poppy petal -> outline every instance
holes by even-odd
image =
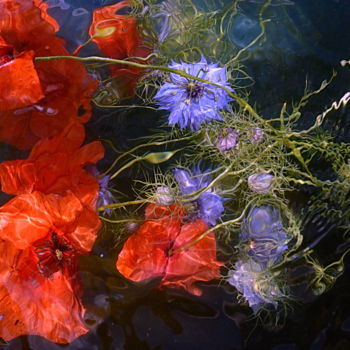
[[[11,110],[28,106],[35,103],[44,97],[39,78],[33,63],[34,51],[26,51],[4,64],[0,65],[0,111]]]
[[[208,281],[220,278],[220,267],[224,264],[216,260],[216,242],[214,233],[209,233],[195,244],[186,250],[173,254],[169,259],[166,270],[166,274],[161,283],[162,286],[178,287],[182,288],[195,295],[202,295],[201,290],[194,285],[198,281]],[[209,229],[207,225],[202,219],[197,220],[183,225],[179,234],[176,239],[172,249],[177,250],[198,238],[198,237]]]
[[[167,253],[172,243],[179,231],[182,217],[174,215],[173,217],[166,216],[162,218],[160,217],[170,210],[166,207],[162,207],[151,204],[146,208],[147,216],[158,214],[157,220],[148,220],[141,226],[136,233],[129,237],[118,257],[116,266],[120,273],[126,277],[136,282],[149,278],[154,277],[164,276],[168,257]]]
[[[18,336],[27,334],[34,335],[39,335],[57,343],[68,343],[88,331],[83,322],[84,308],[80,300],[79,284],[75,276],[67,276],[60,271],[56,272],[51,278],[46,278],[39,274],[35,258],[31,249],[19,250],[10,243],[2,241],[0,245],[0,295],[1,305],[0,336],[6,340],[10,340]]]
[[[52,194],[46,195],[39,192],[32,192],[34,193],[19,195],[14,198],[0,208],[0,234],[2,239],[10,241],[19,249],[24,249],[31,245],[36,241],[46,236],[51,230],[55,230],[63,232],[69,232],[75,229],[75,223],[76,219],[81,212],[83,208],[79,200],[73,194],[69,194],[64,197]]]

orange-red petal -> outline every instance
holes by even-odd
[[[167,252],[172,242],[180,230],[181,221],[181,217],[175,215],[172,217],[162,217],[167,210],[166,207],[156,207],[152,205],[147,207],[148,215],[158,215],[157,219],[147,221],[139,228],[137,232],[128,239],[118,257],[116,266],[120,273],[126,277],[136,282],[149,278],[154,277],[164,276],[168,257]]]
[[[118,14],[119,10],[130,7],[130,1],[121,1],[116,4],[107,6],[94,10],[93,15],[92,23],[89,30],[90,35],[103,54],[110,58],[121,59],[132,57],[140,57],[144,58],[150,54],[151,50],[143,45],[142,39],[139,32],[136,19],[133,15]],[[134,92],[138,80],[142,74],[142,70],[138,68],[121,65],[111,65],[112,76],[118,81],[119,93],[123,98],[130,97]]]
[[[12,199],[0,208],[0,235],[3,240],[9,241],[19,249],[24,249],[29,247],[36,241],[45,237],[50,231],[54,231],[60,234],[73,231],[76,227],[76,221],[78,217],[84,210],[79,200],[72,194],[68,194],[63,197],[52,194],[46,195],[39,192],[32,192],[34,193],[19,195]],[[95,237],[93,230],[92,236]]]
[[[177,287],[182,288],[195,295],[199,295],[203,292],[194,284],[198,281],[208,281],[220,278],[220,268],[223,264],[216,259],[216,242],[214,233],[209,233],[188,249],[182,251],[180,250],[170,257],[166,269],[166,274],[161,283],[162,286]],[[174,251],[183,247],[196,239],[209,229],[207,225],[201,218],[182,226],[180,233],[176,238],[175,242],[172,249]]]
[[[0,65],[0,111],[15,109],[25,107],[35,103],[44,97],[38,75],[34,67],[33,60],[34,51],[27,51],[18,55],[18,56],[4,64]]]

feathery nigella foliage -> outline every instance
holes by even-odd
[[[189,128],[193,131],[198,130],[203,123],[213,120],[222,120],[220,113],[220,109],[228,109],[229,103],[232,99],[226,91],[218,87],[192,79],[186,78],[170,72],[170,81],[163,84],[155,96],[155,99],[158,103],[160,109],[164,109],[170,111],[170,113],[168,121],[169,125],[178,125],[180,129]],[[220,85],[232,91],[227,82],[227,73],[226,68],[220,68],[217,63],[208,63],[203,56],[198,63],[191,64],[183,62],[177,63],[173,61],[169,68],[181,70],[191,75]]]

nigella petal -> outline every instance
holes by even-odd
[[[182,196],[183,195],[189,194],[199,189],[196,180],[192,177],[191,177],[188,171],[180,169],[175,169],[174,172],[174,176],[176,180],[179,185]]]
[[[182,111],[178,109],[174,110],[172,110],[168,118],[168,121],[169,125],[175,125],[176,123],[180,123],[180,128],[182,129],[184,126],[181,125],[182,123],[181,124]]]
[[[219,195],[212,193],[205,192],[198,198],[199,210],[199,217],[203,219],[208,225],[213,226],[215,225],[217,221],[222,215],[224,211],[223,200]]]

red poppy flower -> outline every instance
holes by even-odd
[[[97,232],[101,226],[100,221],[96,213],[93,209],[83,205],[79,199],[73,193],[69,192],[65,195],[49,194],[44,194],[37,191],[29,194],[23,194],[15,197],[0,208],[0,235],[2,239],[10,241],[19,249],[24,249],[29,247],[36,241],[45,237],[52,231],[60,235],[64,235],[73,245],[83,252],[89,252],[95,240]]]
[[[84,65],[79,62],[67,60],[35,62],[30,67],[29,56],[56,56],[69,54],[64,46],[64,40],[56,37],[54,27],[42,18],[42,11],[30,0],[0,0],[0,35],[2,39],[2,46],[6,45],[6,51],[2,50],[0,62],[10,61],[0,66],[0,81],[6,81],[7,87],[9,82],[18,84],[23,81],[36,84],[33,90],[34,97],[30,95],[18,95],[21,91],[12,86],[8,88],[13,91],[8,98],[6,94],[2,97],[7,102],[1,105],[7,110],[0,110],[0,141],[12,144],[20,148],[25,149],[32,147],[39,139],[54,136],[61,132],[64,127],[71,122],[84,123],[89,120],[91,113],[90,99],[98,83],[88,77]],[[26,58],[25,63],[28,68],[24,70],[15,60]],[[20,108],[13,102],[17,97]],[[38,77],[41,89],[37,83],[36,75]],[[13,51],[9,57],[9,47]],[[32,70],[34,66],[36,73]]]
[[[57,343],[68,343],[89,331],[82,320],[85,310],[81,302],[81,289],[76,273],[77,255],[78,251],[64,238],[54,232],[49,232],[47,236],[36,241],[33,246],[29,246],[22,250],[8,241],[0,241],[0,296],[1,302],[0,335],[4,340],[10,340],[18,336],[27,334],[34,335],[39,335]]]
[[[52,193],[64,195],[67,191],[72,191],[83,204],[94,209],[96,204],[99,189],[98,180],[82,167],[88,164],[93,164],[103,157],[104,153],[104,149],[101,143],[97,141],[81,146],[84,140],[85,134],[83,126],[78,124],[73,123],[65,128],[60,135],[50,139],[45,139],[38,142],[33,148],[27,160],[21,160],[7,161],[0,163],[0,180],[3,192],[11,194],[17,194],[30,193],[34,191],[39,191],[46,194]]]
[[[197,243],[186,250],[177,252],[173,255],[168,255],[169,249],[176,250],[191,242],[207,231],[208,227],[204,221],[200,219],[181,225],[181,221],[184,214],[183,208],[176,205],[167,207],[151,204],[146,208],[145,222],[126,242],[118,258],[116,266],[120,273],[127,278],[137,282],[150,278],[157,277],[161,278],[160,286],[180,287],[195,295],[201,295],[201,290],[195,286],[195,282],[216,279],[220,277],[219,269],[223,264],[216,260],[216,241],[213,233],[208,234]]]
[[[138,30],[136,18],[132,15],[118,14],[117,12],[125,8],[130,7],[130,1],[121,1],[116,4],[107,6],[94,10],[93,15],[92,23],[89,30],[90,35],[103,54],[110,58],[123,59],[130,57],[145,57],[149,55],[151,51],[144,46]],[[113,77],[117,78],[118,84],[122,89],[126,89],[124,98],[133,95],[137,82],[143,72],[137,68],[117,65],[110,66]]]

